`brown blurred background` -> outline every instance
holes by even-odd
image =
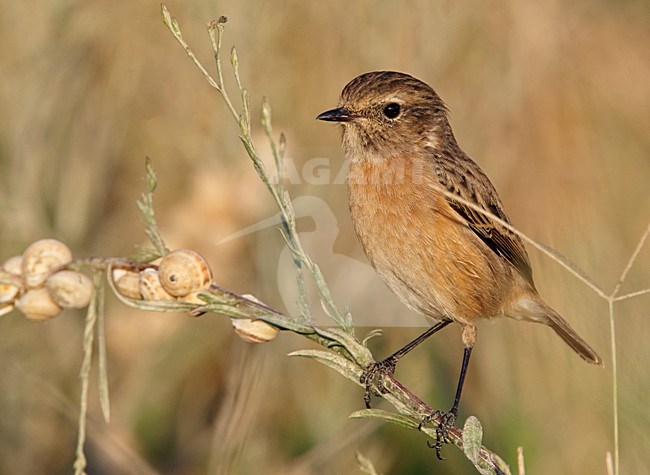
[[[241,71],[257,118],[262,94],[272,101],[275,129],[288,135],[288,154],[298,171],[313,157],[327,157],[333,180],[341,165],[338,130],[313,119],[335,103],[344,84],[359,73],[383,68],[409,72],[431,84],[448,103],[458,142],[491,176],[515,225],[531,236],[562,251],[609,293],[650,220],[650,4],[646,1],[453,2],[325,1],[175,1],[168,4],[198,56],[212,67],[206,20],[228,14],[225,46],[237,45]],[[127,256],[145,239],[135,202],[143,190],[143,157],[152,156],[160,181],[155,210],[169,245],[191,247],[207,255],[221,285],[283,307],[279,289],[293,284],[276,279],[282,240],[271,229],[217,245],[217,241],[276,213],[237,140],[237,128],[221,103],[160,21],[159,1],[123,2],[65,0],[0,2],[0,261],[20,252],[37,238],[56,237],[71,245],[77,255]],[[471,464],[453,448],[445,449],[446,462],[438,463],[421,434],[386,425],[348,420],[347,415],[363,406],[361,389],[312,361],[287,358],[286,353],[311,345],[295,335],[282,335],[270,345],[251,347],[234,336],[226,318],[136,313],[109,297],[107,323],[112,421],[104,425],[94,389],[91,393],[88,473],[250,474],[265,473],[356,473],[355,450],[365,453],[382,473],[472,473]],[[482,324],[461,407],[461,418],[476,414],[484,425],[484,443],[516,466],[516,447],[524,446],[529,473],[605,473],[605,453],[613,448],[608,305],[548,258],[530,250],[539,290],[607,360],[607,370],[587,366],[546,328],[505,320]],[[70,473],[76,440],[83,313],[68,312],[46,324],[35,324],[14,313],[0,318],[0,473]],[[650,346],[649,295],[616,305],[620,403],[622,473],[650,473]],[[335,262],[365,263],[349,222],[344,184],[313,184],[303,178],[290,185],[290,193],[320,198],[335,215],[339,234],[317,217],[299,220],[308,247],[334,285],[342,285],[359,320],[376,311],[412,318],[377,281],[361,287]],[[436,408],[447,409],[451,403],[462,351],[458,329],[451,327],[402,362],[397,376]],[[387,354],[417,334],[420,328],[390,328],[371,344],[379,357]],[[622,289],[632,291],[649,286],[650,245],[645,247]]]

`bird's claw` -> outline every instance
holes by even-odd
[[[424,417],[418,426],[418,430],[421,430],[423,426],[435,419],[439,420],[438,424],[435,428],[436,436],[434,442],[428,441],[427,442],[428,447],[436,450],[436,455],[439,460],[445,460],[441,453],[443,443],[449,443],[449,430],[456,425],[455,424],[457,416],[456,412],[452,410],[447,412],[436,410],[429,415]]]
[[[397,361],[394,358],[390,357],[380,361],[371,363],[363,372],[360,378],[360,383],[365,385],[364,401],[367,408],[371,408],[371,397],[373,394],[380,397],[387,392],[387,390],[383,383],[383,378],[387,375],[393,375],[394,373]]]

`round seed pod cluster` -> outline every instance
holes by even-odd
[[[130,270],[117,268],[112,270],[113,287],[124,297],[136,300],[163,301],[181,301],[204,305],[204,301],[198,298],[198,294],[208,288],[212,281],[212,272],[206,260],[198,253],[189,249],[175,249],[163,257],[157,268],[150,267],[138,272]],[[274,339],[278,333],[277,329],[260,320],[240,319],[232,319],[232,324],[237,335],[245,341],[253,343],[262,343]],[[252,300],[256,300],[251,296],[245,296]]]
[[[128,298],[139,300],[161,301],[178,300],[201,304],[205,303],[196,297],[198,293],[208,288],[212,280],[212,273],[206,260],[198,253],[189,249],[177,249],[167,254],[161,261],[157,269],[151,267],[139,272],[122,269],[113,269],[112,276],[114,286],[120,294]]]
[[[44,320],[54,317],[67,308],[83,308],[90,303],[94,288],[91,279],[79,272],[59,269],[72,261],[72,251],[63,243],[54,239],[44,239],[35,242],[28,247],[21,256],[14,256],[5,261],[0,268],[3,273],[11,277],[11,283],[0,283],[0,316],[16,308],[22,312],[29,319]]]

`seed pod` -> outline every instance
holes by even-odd
[[[0,306],[6,303],[10,303],[17,299],[23,286],[10,283],[0,283]],[[18,280],[22,281],[21,270],[21,265],[22,257],[18,256],[14,256],[5,261],[1,268],[6,273],[10,274]],[[4,305],[0,312],[0,316],[11,311],[11,309],[7,310]]]
[[[2,265],[2,269],[12,274],[17,275],[22,275],[22,256],[13,256],[5,261]]]
[[[62,310],[51,297],[48,291],[44,287],[31,289],[24,293],[15,305],[27,318],[37,320],[45,320],[53,317],[59,314]]]
[[[7,283],[0,283],[0,305],[13,302],[18,296],[22,290],[21,286]],[[22,281],[21,272],[21,263],[22,259],[21,256],[15,256],[10,258],[2,264],[1,269],[6,272],[20,278]],[[4,308],[0,311],[0,315],[9,311]]]
[[[160,282],[168,293],[177,297],[182,297],[194,292],[204,289],[209,286],[212,279],[210,269],[204,258],[193,250],[185,249],[177,249],[166,255],[160,262],[159,269]]]
[[[176,299],[166,291],[161,284],[158,272],[151,267],[140,272],[139,287],[140,293],[145,300],[159,301],[172,300]]]
[[[62,308],[74,308],[78,309],[88,306],[92,297],[94,287],[91,279],[82,273],[68,270],[63,270],[53,274],[46,280],[45,285],[53,300]]]
[[[140,291],[140,274],[136,272],[130,271],[123,269],[113,269],[112,276],[115,287],[121,295],[132,299],[141,300],[142,298]]]
[[[52,239],[44,239],[35,242],[28,247],[23,254],[22,259],[22,274],[28,288],[36,287],[43,283],[50,273],[55,269],[72,261],[72,254],[69,248],[62,242]]]
[[[241,319],[231,318],[231,322],[236,333],[245,341],[252,343],[264,343],[273,340],[278,335],[279,331],[274,327],[261,320]]]
[[[14,301],[18,296],[21,290],[22,289],[18,286],[10,284],[4,284],[0,283],[0,305],[6,303],[10,303]]]

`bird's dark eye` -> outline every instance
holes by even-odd
[[[400,114],[401,108],[399,104],[397,103],[388,103],[383,110],[384,115],[388,118],[391,119],[395,119]]]

